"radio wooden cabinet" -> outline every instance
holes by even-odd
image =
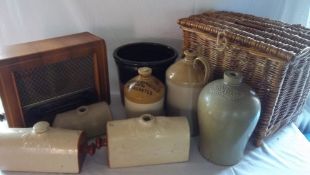
[[[110,102],[108,70],[105,41],[102,39],[88,32],[26,43],[3,47],[0,50],[0,93],[9,127],[30,127],[38,121],[45,121],[52,122],[56,114],[76,108],[82,105],[87,105],[95,102],[102,101]]]

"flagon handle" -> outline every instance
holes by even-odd
[[[204,83],[208,82],[208,81],[210,78],[211,71],[211,67],[209,63],[207,62],[205,57],[204,57],[198,56],[200,57],[195,58],[194,63],[194,68],[198,63],[199,62],[203,65],[204,69],[204,77],[203,81]]]

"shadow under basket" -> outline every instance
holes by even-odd
[[[242,72],[244,76],[244,81],[253,88],[258,95],[262,103],[262,112],[257,126],[252,137],[253,137],[256,145],[260,146],[264,138],[274,133],[280,128],[294,121],[301,112],[310,89],[310,51],[309,47],[310,43],[310,30],[300,25],[291,25],[277,21],[245,14],[221,11],[216,12],[209,12],[184,18],[178,21],[184,33],[184,49],[191,49],[198,50],[200,54],[206,57],[211,65],[214,80],[220,78],[225,70],[232,70]]]

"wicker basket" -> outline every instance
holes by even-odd
[[[280,22],[254,16],[230,12],[210,12],[181,19],[178,22],[183,30],[184,34],[184,49],[190,49],[199,50],[208,60],[212,66],[214,79],[221,78],[224,70],[235,70],[244,73],[245,82],[254,88],[261,100],[262,104],[262,113],[258,124],[255,130],[253,137],[257,146],[261,145],[262,139],[276,132],[279,128],[288,124],[295,120],[297,116],[301,113],[305,100],[308,96],[310,85],[310,50],[308,47],[310,44],[310,29],[297,25],[291,25]]]

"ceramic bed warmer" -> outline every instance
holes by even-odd
[[[155,117],[149,114],[145,114],[137,118],[133,118],[122,120],[109,121],[107,125],[107,137],[108,155],[109,167],[113,168],[124,167],[158,164],[177,162],[183,162],[189,160],[190,136],[189,126],[186,117],[175,117],[171,118],[165,117]]]
[[[127,117],[137,117],[143,114],[148,113],[155,115],[162,115],[164,112],[164,103],[165,87],[163,83],[159,80],[156,77],[152,76],[152,69],[148,67],[142,67],[138,69],[139,75],[130,80],[125,84],[124,89],[124,94],[125,106]]]
[[[200,92],[209,79],[210,73],[210,67],[208,63],[205,58],[201,57],[197,57],[197,53],[189,50],[185,50],[184,53],[185,57],[173,64],[167,69],[166,73],[167,95],[167,114],[174,116],[186,116],[190,124],[191,131],[191,135],[194,136],[198,135],[197,109],[197,100]],[[199,64],[204,65],[199,67]]]
[[[82,106],[74,110],[73,110],[56,115],[56,116],[53,123],[53,127],[69,129],[80,130],[86,131],[85,132],[88,138],[90,138],[98,136],[105,134],[106,130],[106,122],[112,120],[112,115],[109,106],[106,102],[99,102],[101,103],[97,103],[87,106]]]
[[[80,172],[85,156],[87,152],[94,153],[95,148],[89,149],[84,132],[76,130],[71,130],[49,127],[49,122],[38,122],[31,128],[8,128],[10,129],[0,131],[0,170],[13,171],[42,172],[65,173],[76,173]]]
[[[200,151],[202,155],[214,163],[222,165],[233,165],[239,162],[243,156],[246,145],[258,121],[261,110],[261,105],[259,100],[254,91],[247,85],[242,82],[242,74],[234,71],[225,71],[224,75],[224,79],[214,81],[205,86],[199,95],[198,104],[198,114],[200,133]]]

